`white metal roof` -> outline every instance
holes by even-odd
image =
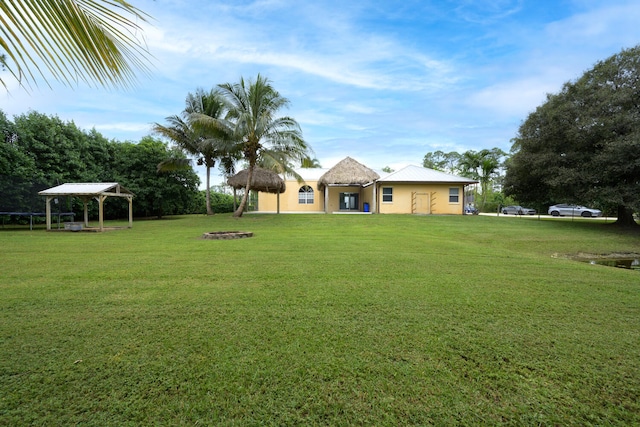
[[[419,182],[442,183],[456,183],[469,184],[476,183],[479,181],[450,174],[435,170],[413,165],[409,165],[397,171],[389,173],[379,170],[374,171],[381,176],[376,182]],[[300,168],[295,171],[306,181],[318,181],[330,168]],[[288,177],[284,180],[294,180]]]
[[[453,183],[459,183],[468,184],[477,183],[478,181],[471,179],[450,174],[426,168],[413,165],[409,165],[397,171],[391,173],[379,179],[378,182],[430,182]]]
[[[294,171],[301,176],[303,180],[308,181],[318,181],[322,175],[323,175],[330,169],[326,168],[299,168]],[[284,180],[295,180],[294,178],[288,177]]]
[[[115,195],[122,194],[122,196],[133,195],[133,193],[117,183],[112,182],[110,183],[67,183],[41,191],[37,194],[45,196],[61,196],[68,195],[95,196],[107,193],[110,195]]]

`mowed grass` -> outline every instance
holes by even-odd
[[[423,425],[640,425],[640,275],[634,271],[579,263],[553,254],[640,252],[640,235],[595,221],[545,221],[474,216],[312,215],[247,215],[238,221],[225,214],[134,222],[134,229],[101,233],[48,233],[43,230],[0,230],[0,425],[66,425],[111,426],[166,425],[274,426]],[[224,241],[200,239],[203,231],[252,230],[254,238]]]

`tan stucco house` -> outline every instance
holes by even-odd
[[[296,171],[304,181],[300,182],[292,178],[285,178],[287,188],[281,193],[259,193],[257,211],[267,213],[343,213],[354,212],[390,214],[464,214],[464,203],[465,187],[477,183],[477,181],[417,166],[408,166],[394,172],[388,173],[373,170],[348,157],[329,169],[321,168],[300,169]]]

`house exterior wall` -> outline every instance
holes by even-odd
[[[358,202],[357,211],[364,211],[364,203],[369,203],[370,208],[371,210],[371,201],[373,194],[373,186],[363,188],[359,186],[330,186],[328,193],[328,204],[327,211],[330,213],[343,211],[340,207],[340,193],[354,193],[358,194]]]
[[[379,183],[377,188],[378,196],[378,212],[382,214],[463,214],[464,198],[464,186],[461,184],[435,184],[413,183]],[[383,201],[383,188],[392,188],[392,202],[387,202]],[[454,203],[449,202],[450,188],[458,188],[458,201]]]
[[[311,213],[324,211],[324,191],[318,190],[316,181],[299,184],[296,180],[286,182],[286,188],[285,192],[280,194],[280,212],[307,212]],[[277,212],[277,194],[260,192],[258,194],[258,212]],[[314,191],[314,200],[312,204],[299,204],[299,190],[304,185],[309,185]]]
[[[358,193],[358,211],[364,211],[364,203],[368,203],[370,212],[374,212],[373,199],[374,186],[377,193],[376,200],[377,208],[376,213],[385,214],[463,214],[464,200],[464,185],[457,183],[448,184],[410,183],[392,183],[380,182],[376,186],[372,185],[363,188],[356,186],[335,186],[328,187],[328,212],[340,212],[340,193]],[[280,195],[280,212],[285,213],[297,212],[302,213],[313,213],[324,212],[324,205],[325,189],[318,190],[316,181],[311,181],[301,184],[296,181],[286,181],[286,191]],[[258,197],[258,212],[269,213],[277,212],[277,194],[259,192]],[[298,197],[299,188],[304,185],[309,185],[314,191],[314,204],[300,204]],[[383,188],[393,188],[393,202],[383,202]],[[450,188],[458,188],[458,203],[449,202]]]

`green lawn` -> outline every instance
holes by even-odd
[[[322,215],[248,215],[238,220],[227,215],[180,217],[157,221],[134,221],[134,229],[100,233],[77,233],[0,229],[0,425],[84,426],[193,425],[249,426],[352,425],[640,425],[640,275],[635,271],[591,265],[553,256],[579,253],[640,252],[640,235],[597,221],[564,221],[466,216]],[[254,238],[227,241],[201,240],[203,231],[252,230]]]

